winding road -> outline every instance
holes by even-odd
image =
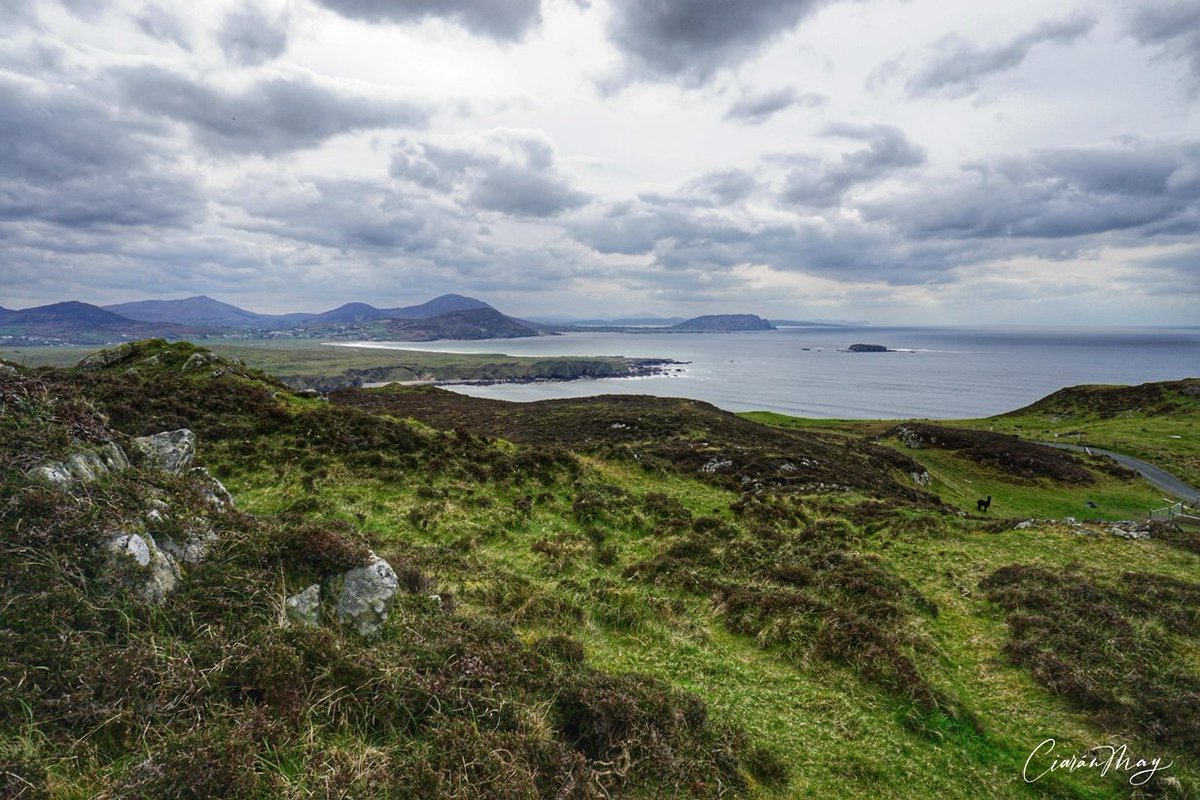
[[[1059,449],[1093,453],[1107,456],[1123,466],[1136,470],[1151,484],[1177,498],[1191,502],[1200,501],[1200,489],[1191,486],[1170,473],[1152,464],[1130,456],[1095,447],[1062,443],[1037,442],[1035,443]]]

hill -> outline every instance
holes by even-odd
[[[38,307],[7,311],[0,316],[0,333],[9,337],[11,343],[23,342],[34,343],[68,341],[80,343],[101,343],[157,335],[169,335],[180,336],[194,333],[197,329],[172,323],[149,323],[132,320],[97,306],[77,301],[67,301]]]
[[[195,296],[177,300],[145,300],[105,306],[105,309],[131,319],[148,322],[176,322],[187,325],[223,328],[250,329],[260,329],[291,326],[313,316],[309,314],[270,315],[254,313],[230,304],[221,302],[206,296]]]
[[[768,321],[756,315],[750,314],[723,314],[699,316],[671,326],[669,330],[684,332],[731,332],[744,331],[775,330],[774,326]]]
[[[1103,525],[960,511],[942,500],[940,480],[1003,474],[1013,453],[1032,488],[1105,493],[1120,480],[1089,460],[1011,447],[1009,439],[922,427],[873,440],[850,429],[769,428],[698,402],[627,396],[509,405],[430,388],[345,389],[326,400],[293,393],[273,378],[188,343],[141,342],[94,355],[76,369],[0,369],[0,795],[73,797],[678,798],[1129,798],[1128,771],[1054,770],[1031,784],[1021,778],[1037,745],[1053,734],[1058,757],[1111,741],[1128,744],[1130,756],[1173,762],[1141,790],[1149,796],[1190,796],[1200,783],[1199,555],[1170,540],[1161,525],[1135,541]]]
[[[399,319],[389,322],[385,330],[388,337],[400,341],[432,341],[442,339],[471,340],[480,339],[519,338],[541,335],[542,329],[534,325],[507,316],[492,308],[487,308],[448,312],[435,316],[416,319]]]

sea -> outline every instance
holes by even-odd
[[[1058,389],[1078,384],[1126,384],[1200,377],[1200,327],[1061,328],[841,327],[814,326],[756,332],[679,334],[649,330],[639,333],[582,332],[523,339],[430,342],[360,342],[357,346],[454,353],[500,353],[513,356],[618,356],[673,359],[682,363],[665,375],[652,377],[447,387],[463,394],[518,402],[606,394],[638,394],[699,399],[731,411],[761,410],[814,418],[877,419],[907,418],[952,419],[988,416],[1023,407]],[[846,352],[855,343],[884,345],[892,353]]]

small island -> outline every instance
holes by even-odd
[[[868,352],[872,353],[881,352],[895,352],[884,346],[876,344],[869,344],[857,343],[851,345],[847,351],[850,352]]]

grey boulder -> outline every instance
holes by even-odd
[[[179,429],[136,438],[132,442],[132,448],[139,453],[150,466],[174,474],[181,474],[190,467],[196,451],[196,438],[189,429]]]

